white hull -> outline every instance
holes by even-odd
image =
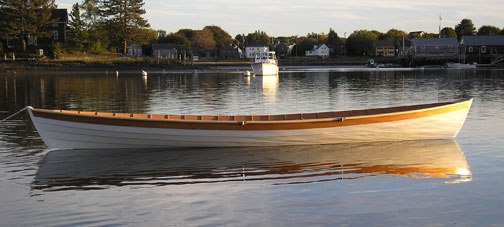
[[[37,117],[29,110],[34,125],[48,147],[53,148],[155,148],[188,147],[231,147],[254,146],[273,146],[348,143],[383,141],[417,140],[430,139],[446,139],[453,138],[457,135],[463,124],[470,108],[465,108],[459,110],[418,118],[385,122],[338,127],[303,129],[279,130],[220,130],[196,129],[153,128],[82,123]]]
[[[270,63],[266,63],[262,62],[263,63],[253,63],[252,66],[253,73],[256,75],[277,75],[279,70],[278,66],[275,64]]]

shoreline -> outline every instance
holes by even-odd
[[[183,64],[163,62],[161,60],[160,64],[152,63],[152,59],[147,59],[132,61],[121,61],[121,59],[114,59],[111,61],[94,61],[88,62],[81,60],[65,60],[58,59],[39,61],[34,60],[0,61],[0,73],[31,73],[35,71],[46,73],[61,73],[65,72],[72,73],[88,73],[92,74],[97,73],[116,74],[116,71],[122,74],[133,74],[138,73],[142,70],[155,74],[174,73],[242,73],[252,70],[250,61],[234,61],[196,62]],[[365,70],[411,70],[416,68],[398,66],[377,68],[366,66],[368,58],[356,57],[347,57],[343,58],[316,59],[310,58],[301,58],[279,59],[279,67],[281,71],[288,71],[292,72],[316,69],[326,71],[330,70],[337,71],[342,70],[346,71],[350,69]],[[392,62],[396,59],[385,58],[387,59],[378,59],[374,62]],[[443,66],[426,66],[418,68],[443,68]]]
[[[165,60],[158,61],[154,59],[126,60],[123,58],[114,58],[106,60],[93,59],[95,60],[80,59],[64,60],[65,59],[44,60],[22,59],[14,60],[0,61],[0,72],[17,71],[50,70],[60,70],[80,72],[91,71],[114,71],[118,70],[125,71],[130,71],[142,69],[148,71],[158,71],[167,70],[171,71],[202,70],[206,70],[214,68],[240,69],[250,67],[251,61],[216,61],[188,62],[184,64],[169,62]],[[279,59],[279,67],[300,66],[364,66],[368,62],[368,58],[356,57],[345,57],[343,58],[315,59],[311,58],[299,58]]]

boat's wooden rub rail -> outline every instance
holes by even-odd
[[[341,119],[349,117],[364,116],[371,115],[392,113],[422,109],[452,104],[458,102],[449,102],[445,103],[439,103],[396,107],[359,110],[355,110],[331,112],[309,113],[274,115],[239,115],[235,116],[217,115],[216,116],[210,115],[171,115],[149,114],[125,113],[96,112],[63,110],[49,110],[37,109],[37,111],[48,111],[67,114],[76,115],[107,117],[129,118],[144,119],[184,120],[193,121],[230,121],[234,122],[241,121],[278,121],[313,120],[318,119],[339,118]]]
[[[212,130],[283,130],[336,127],[386,122],[410,119],[430,116],[468,108],[472,100],[461,100],[463,101],[430,104],[387,108],[333,112],[298,114],[274,115],[240,116],[175,115],[138,114],[122,113],[89,112],[79,111],[57,110],[32,109],[33,115],[37,117],[58,120],[82,123],[137,127],[158,128],[193,129]]]

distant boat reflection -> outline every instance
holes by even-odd
[[[273,103],[275,102],[279,84],[279,77],[277,76],[273,76],[269,75],[271,76],[262,76],[250,77],[246,77],[247,83],[248,86],[253,85],[260,89],[262,94],[263,100],[269,102]]]
[[[297,184],[358,179],[366,177],[391,177],[398,176],[420,178],[446,178],[445,183],[457,183],[471,180],[470,168],[461,149],[456,141],[446,140],[433,140],[431,141],[413,141],[361,144],[274,147],[270,148],[233,148],[225,149],[217,148],[174,150],[61,150],[49,152],[41,163],[33,183],[33,189],[50,190],[101,189],[110,187],[131,185],[140,186],[153,186],[244,181],[267,181],[274,185]]]

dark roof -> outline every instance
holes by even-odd
[[[228,51],[234,51],[236,50],[237,51],[241,49],[237,46],[226,46],[222,48],[221,49],[221,50]]]
[[[51,20],[56,19],[56,22],[62,22],[67,23],[68,21],[68,14],[67,9],[53,9],[51,12]]]
[[[320,48],[324,45],[326,44],[315,44],[313,50],[316,50]]]
[[[153,50],[166,49],[176,49],[176,45],[172,43],[159,43],[155,44],[152,44],[152,48]]]
[[[376,46],[390,46],[394,47],[395,46],[393,41],[391,40],[376,40]]]
[[[455,38],[420,38],[418,39],[413,39],[412,42],[412,46],[442,46],[457,45],[459,44],[457,39]]]
[[[475,46],[494,45],[492,46],[504,45],[504,35],[498,35],[494,36],[463,36],[461,40],[461,44],[468,46]]]

